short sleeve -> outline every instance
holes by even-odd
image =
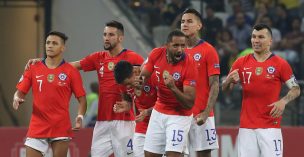
[[[183,84],[185,86],[189,86],[196,87],[196,81],[198,76],[198,72],[197,68],[192,68],[195,67],[196,67],[195,64],[194,60],[191,59],[191,57],[187,57],[189,58],[189,62],[188,63],[190,64],[186,64],[187,67],[184,78],[185,78]]]
[[[220,73],[220,68],[219,59],[218,55],[216,51],[213,47],[210,47],[208,50],[207,54],[206,52],[206,56],[207,68],[208,76],[215,75],[221,74]]]
[[[281,68],[280,70],[281,82],[285,82],[284,83],[294,76],[293,73],[291,66],[289,65],[287,61],[283,60],[282,61]]]
[[[83,84],[81,76],[78,70],[74,68],[73,68],[71,72],[71,84],[72,90],[75,96],[75,97],[80,98],[78,97],[84,96],[86,95],[85,91],[83,87]]]
[[[157,53],[156,49],[153,49],[150,54],[144,62],[144,69],[145,69],[150,72],[152,73],[154,70],[154,66],[156,57],[156,53]]]
[[[96,52],[94,53],[89,55],[82,59],[80,62],[81,67],[83,71],[91,71],[96,70],[96,68],[95,63],[98,58],[99,54],[100,53]]]
[[[31,72],[32,74],[32,69],[30,66],[30,69],[26,70],[25,70],[18,83],[16,87],[17,89],[26,94],[28,92],[32,85],[32,77]]]

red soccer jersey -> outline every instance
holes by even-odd
[[[134,101],[137,108],[138,109],[148,109],[154,106],[155,103],[157,99],[157,95],[156,91],[155,86],[152,85],[151,80],[148,80],[146,84],[143,86],[143,90],[141,92],[137,93],[135,91],[135,101]],[[136,125],[135,132],[137,133],[141,133],[146,134],[147,129],[150,118],[150,116],[146,116],[144,120],[141,122],[137,122]]]
[[[196,95],[195,104],[193,108],[193,112],[194,116],[198,114],[204,110],[206,108],[209,96],[209,92],[210,88],[209,83],[209,77],[213,75],[219,75],[220,73],[220,69],[219,58],[217,53],[214,47],[207,42],[203,40],[201,40],[198,45],[190,49],[185,49],[186,53],[190,55],[194,60],[196,64],[196,66],[198,70],[198,77],[196,89]],[[209,116],[213,116],[214,114],[212,109]]]
[[[71,125],[69,113],[69,104],[72,91],[77,98],[85,95],[85,91],[82,85],[82,80],[79,71],[67,63],[63,63],[55,69],[50,69],[42,62],[32,65],[29,69],[25,71],[17,85],[17,89],[21,91],[26,94],[32,86],[33,100],[33,108],[32,115],[27,136],[35,138],[43,138],[66,137],[71,137],[72,135]]]
[[[116,56],[112,57],[107,51],[96,52],[82,59],[80,63],[83,70],[86,71],[91,71],[96,70],[98,76],[99,84],[99,95],[98,114],[97,121],[124,120],[129,121],[134,119],[134,115],[131,111],[126,113],[113,113],[113,107],[116,102],[122,100],[120,91],[119,86],[115,81],[114,76],[114,66],[121,60],[125,60],[129,62],[133,65],[141,65],[143,62],[143,58],[136,53],[130,50],[125,49]]]
[[[152,73],[154,71],[156,75],[155,80],[158,89],[157,94],[158,98],[154,107],[157,111],[165,114],[174,115],[188,116],[192,114],[192,110],[190,110],[183,108],[174,95],[170,89],[168,89],[164,83],[164,75],[171,74],[175,80],[175,84],[179,90],[183,91],[183,86],[191,86],[196,87],[196,79],[197,73],[196,69],[192,69],[195,65],[194,61],[188,55],[184,55],[183,59],[179,62],[175,64],[168,64],[166,56],[166,48],[157,48],[153,49],[147,60],[147,63],[145,64],[145,68]]]
[[[281,85],[291,78],[294,75],[290,66],[286,61],[279,57],[275,55],[271,55],[267,60],[263,62],[259,62],[254,58],[253,54],[249,54],[236,60],[232,67],[231,71],[235,69],[239,69],[238,73],[239,73],[240,80],[243,90],[242,107],[240,121],[240,128],[279,128],[282,117],[278,118],[271,118],[270,113],[272,107],[267,106],[279,100],[279,96],[281,89]]]

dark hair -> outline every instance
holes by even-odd
[[[53,31],[49,32],[46,36],[46,38],[51,35],[53,35],[57,36],[61,38],[64,44],[65,44],[65,43],[68,39],[68,38],[64,33],[56,31]]]
[[[90,88],[93,93],[98,93],[99,91],[99,86],[98,82],[93,82],[90,84]]]
[[[113,20],[111,21],[106,23],[106,26],[111,27],[117,28],[120,32],[121,31],[122,34],[124,34],[124,29],[123,24],[117,21]]]
[[[170,43],[171,42],[173,37],[175,36],[180,37],[186,37],[184,33],[177,29],[172,31],[171,31],[168,36],[167,39],[167,43]]]
[[[193,14],[198,18],[201,23],[203,23],[202,16],[198,11],[192,8],[189,8],[185,10],[182,14],[183,15],[188,13]]]
[[[262,23],[260,23],[255,25],[254,24],[253,29],[259,31],[263,29],[267,29],[271,37],[272,37],[272,32],[271,28],[267,25]]]
[[[118,84],[122,84],[124,80],[132,76],[133,72],[133,65],[130,63],[124,60],[119,61],[115,66],[114,71],[114,73],[115,80]]]

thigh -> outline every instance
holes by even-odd
[[[166,152],[173,152],[184,153],[187,148],[188,140],[188,134],[189,132],[192,119],[192,116],[184,116],[170,115],[166,115],[167,118],[166,119],[165,125],[166,129]]]
[[[68,152],[69,140],[55,140],[51,142],[51,145],[53,153],[53,157],[66,157]]]
[[[263,157],[282,157],[283,155],[283,141],[282,136],[281,129],[275,128],[270,128],[268,129],[257,129],[258,139],[258,141],[260,148],[262,156]]]
[[[133,137],[133,147],[134,157],[143,157],[144,155],[144,147],[143,149],[145,140],[145,134],[139,133],[135,133]]]
[[[260,157],[260,151],[257,140],[256,133],[254,129],[247,129],[241,128],[239,129],[238,140],[238,157]]]
[[[113,149],[111,140],[110,127],[110,123],[105,121],[97,121],[94,128],[93,133],[92,143],[91,150],[91,156],[94,157],[103,157],[111,155],[113,153]]]
[[[29,151],[30,154],[37,154],[35,153],[38,152],[42,155],[45,155],[47,152],[49,147],[49,143],[48,143],[47,139],[30,138],[26,138],[25,142],[25,146],[27,146],[26,149],[27,155]],[[30,156],[32,155],[28,155]]]
[[[163,122],[164,120],[162,114],[157,111],[153,109],[150,119],[148,127],[146,134],[145,142],[144,144],[145,156],[153,156],[148,154],[154,153],[154,155],[157,154],[164,154],[165,152],[166,139],[165,128]]]
[[[39,151],[28,146],[26,146],[26,157],[43,157],[43,154]]]
[[[128,121],[116,120],[111,122],[111,139],[113,147],[114,155],[116,157],[129,157],[133,156],[133,137],[135,129],[135,122],[133,121]]]
[[[219,148],[218,143],[216,131],[215,126],[214,117],[208,117],[206,123],[200,126],[196,124],[196,122],[194,118],[193,117],[192,122],[189,133],[189,138],[190,136],[189,143],[190,147],[195,151],[214,150]]]

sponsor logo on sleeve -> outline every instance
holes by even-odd
[[[214,64],[214,68],[220,68],[220,64]]]

